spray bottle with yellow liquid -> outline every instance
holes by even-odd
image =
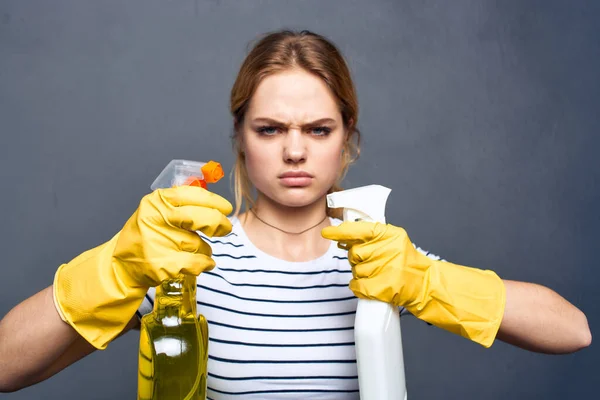
[[[194,400],[206,398],[206,380],[208,356],[208,323],[202,315],[197,315],[196,302],[196,276],[183,274],[175,278],[163,281],[156,289],[153,311],[142,318],[141,325],[138,368],[138,400]],[[223,171],[219,163],[212,161],[207,163],[184,160],[172,160],[151,185],[152,190],[183,185],[199,186],[206,189],[208,183],[215,183],[223,177]]]

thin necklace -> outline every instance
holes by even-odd
[[[252,208],[250,208],[250,210],[255,217],[264,224],[287,234],[295,235],[299,235],[313,229],[322,223],[326,220],[328,216],[326,214],[325,216],[321,221],[314,225],[302,231],[298,232],[290,232],[277,227],[268,223],[260,218]]]

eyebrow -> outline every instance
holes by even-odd
[[[260,117],[252,120],[252,123],[264,123],[274,125],[285,126],[289,124],[270,118]],[[337,122],[331,118],[322,118],[317,120],[315,120],[304,124],[301,126],[312,126],[324,124],[334,124]]]

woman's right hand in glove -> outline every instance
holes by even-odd
[[[226,215],[232,212],[232,205],[222,197],[199,187],[182,186],[168,189],[159,189],[145,196],[137,209],[124,226],[110,241],[83,253],[68,263],[60,266],[55,275],[54,284],[54,301],[61,318],[96,348],[103,349],[122,331],[140,305],[149,287],[157,286],[162,280],[175,277],[181,273],[197,275],[214,267],[211,248],[199,235],[199,231],[210,237],[227,235],[231,230],[231,224]]]

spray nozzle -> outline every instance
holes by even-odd
[[[159,188],[168,188],[185,185],[202,187],[206,190],[207,184],[217,182],[225,175],[219,162],[212,161],[206,162],[201,162],[186,160],[172,160],[163,170],[151,185],[151,189],[155,190]]]
[[[385,208],[388,196],[392,190],[388,188],[380,185],[369,185],[333,193],[327,194],[327,206],[331,208],[343,208],[343,221],[353,221],[364,220],[385,223]]]

